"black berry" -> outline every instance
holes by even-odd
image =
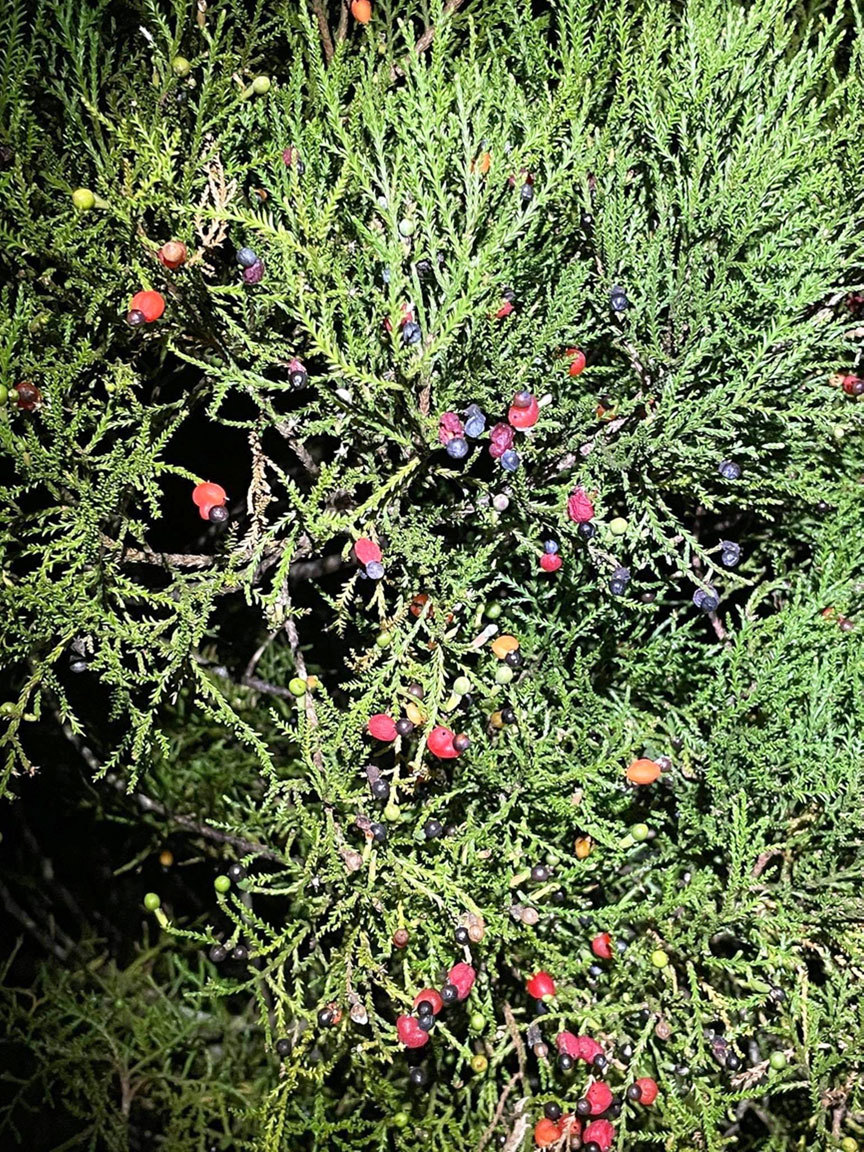
[[[741,1066],[742,1060],[733,1050],[726,1053],[725,1061],[725,1065],[729,1070],[734,1071],[738,1070]]]
[[[590,1141],[583,1145],[583,1152],[602,1152],[600,1145],[594,1141]]]
[[[289,381],[292,387],[297,388],[305,387],[308,381],[308,375],[305,369],[300,368],[292,371],[289,375]]]
[[[328,1027],[332,1024],[333,1016],[331,1010],[326,1008],[319,1010],[317,1016],[318,1024],[322,1027]]]
[[[588,212],[582,212],[581,217],[581,224],[584,230],[588,230],[592,229],[594,224],[594,218],[592,214]]]
[[[435,1018],[434,1014],[429,1014],[418,1017],[418,1025],[420,1029],[428,1033],[435,1027]]]
[[[526,183],[521,186],[520,194],[522,201],[526,203],[530,202],[533,198],[534,192],[532,185],[528,183]]]
[[[389,783],[385,780],[380,778],[371,783],[371,790],[374,797],[380,800],[388,800],[390,793],[390,788]]]
[[[587,521],[586,522],[580,523],[577,529],[579,535],[586,540],[590,540],[596,535],[597,529],[593,522]]]
[[[428,1000],[421,1000],[418,1004],[416,1009],[420,1017],[430,1015],[434,1015],[434,1010],[432,1002]]]
[[[247,875],[246,870],[240,863],[234,863],[228,867],[227,873],[230,879],[235,882],[243,879]]]
[[[770,998],[776,1002],[781,1002],[786,1000],[786,994],[783,988],[778,986],[775,986],[770,989]]]
[[[468,945],[470,942],[470,936],[467,929],[462,927],[456,929],[455,934],[455,939],[458,945]]]
[[[281,1057],[289,1056],[291,1049],[291,1042],[286,1038],[281,1038],[275,1042],[275,1047],[276,1053]]]
[[[427,839],[433,839],[439,837],[443,834],[443,825],[436,819],[433,818],[428,820],[424,826],[424,834]]]
[[[387,832],[387,827],[380,823],[374,822],[371,823],[369,828],[374,840],[380,843],[386,842],[388,833]]]
[[[217,944],[210,948],[209,957],[211,961],[218,964],[224,961],[227,955],[227,950],[221,945]]]
[[[586,1116],[590,1114],[592,1109],[592,1106],[589,1100],[583,1098],[577,1102],[575,1110],[578,1115],[582,1116]]]
[[[517,717],[515,711],[510,707],[501,708],[501,718],[504,723],[509,725],[517,723]]]
[[[419,1087],[424,1086],[428,1081],[428,1074],[425,1067],[418,1065],[410,1069],[409,1074],[409,1080],[412,1085]]]
[[[131,327],[137,327],[147,322],[143,312],[137,309],[133,309],[128,312],[125,319],[127,324]]]
[[[733,461],[725,460],[719,464],[718,469],[721,476],[728,480],[733,481],[739,479],[742,471],[740,465]]]
[[[566,1053],[562,1052],[558,1058],[558,1067],[562,1072],[566,1072],[572,1070],[574,1063],[573,1058]]]
[[[599,1072],[605,1070],[608,1065],[608,1058],[603,1054],[598,1052],[592,1059],[592,1063],[595,1069]]]
[[[88,671],[88,665],[86,661],[79,656],[73,656],[69,662],[69,670],[75,674],[79,674]]]
[[[543,865],[534,865],[531,870],[531,879],[536,882],[542,882],[548,880],[550,874],[548,868]]]
[[[458,999],[459,994],[457,988],[452,984],[449,983],[444,985],[440,991],[441,998],[444,1004],[454,1004]]]
[[[634,1050],[632,1044],[626,1043],[617,1050],[617,1054],[622,1061],[623,1062],[629,1062],[632,1058]]]
[[[518,668],[523,664],[524,658],[518,650],[514,650],[507,653],[505,657],[505,663],[513,668]]]
[[[453,746],[457,752],[463,752],[470,744],[470,740],[468,736],[464,734],[457,734],[453,740]],[[463,705],[467,699],[471,699],[463,697]]]
[[[627,1087],[626,1094],[627,1100],[634,1102],[641,1100],[642,1094],[642,1088],[637,1084],[633,1084]]]
[[[224,524],[229,518],[229,510],[223,505],[216,505],[211,508],[208,516],[209,522],[216,524]]]
[[[557,1102],[548,1102],[544,1107],[544,1113],[547,1118],[553,1121],[557,1121],[562,1116],[562,1108]]]
[[[244,944],[237,944],[232,950],[231,955],[231,959],[236,962],[241,962],[245,963],[249,957],[249,950]]]
[[[408,736],[414,729],[414,724],[406,717],[402,717],[396,721],[395,725],[397,732],[400,736]]]

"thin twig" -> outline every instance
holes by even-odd
[[[436,28],[430,25],[424,32],[418,40],[415,46],[415,51],[418,56],[428,49],[434,39]],[[442,13],[442,20],[445,19],[459,8],[462,4],[464,0],[447,0]]]
[[[328,23],[324,4],[324,0],[310,0],[311,4],[312,10],[317,20],[321,37],[324,53],[326,63],[330,63],[334,55],[334,47]]]

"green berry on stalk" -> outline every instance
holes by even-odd
[[[855,1139],[847,1136],[841,1140],[840,1145],[841,1152],[858,1152],[859,1145]]]
[[[508,664],[502,663],[496,668],[495,675],[495,680],[497,684],[504,685],[508,684],[514,679],[514,671]]]
[[[379,649],[384,649],[390,646],[392,642],[392,635],[388,632],[381,632],[377,637],[375,643]]]
[[[144,895],[143,903],[146,910],[154,912],[161,907],[161,900],[158,894],[151,892],[149,892]]]
[[[398,805],[390,801],[385,807],[383,811],[384,819],[390,822],[395,822],[400,820],[401,816],[401,811]]]
[[[787,1059],[784,1052],[778,1050],[769,1054],[769,1063],[771,1068],[776,1071],[783,1071],[787,1066]]]
[[[219,874],[214,878],[214,887],[217,892],[221,894],[227,893],[230,889],[231,885],[231,880],[227,875]]]
[[[488,619],[493,620],[500,618],[503,610],[501,605],[494,601],[493,601],[486,604],[484,608],[484,614]]]
[[[253,92],[257,95],[264,95],[270,90],[271,84],[270,78],[262,75],[254,78],[251,85]]]
[[[667,967],[669,963],[669,956],[663,949],[657,949],[651,953],[651,962],[653,966],[659,969]]]
[[[482,1013],[476,1012],[471,1014],[469,1021],[469,1025],[472,1030],[476,1032],[483,1031],[486,1025],[486,1020]]]
[[[613,535],[620,536],[626,534],[629,526],[627,520],[622,517],[615,517],[608,525],[610,531]]]
[[[478,1074],[484,1073],[488,1067],[488,1060],[485,1055],[478,1054],[471,1058],[471,1067],[474,1072]]]
[[[399,232],[402,237],[407,238],[414,234],[414,223],[410,219],[406,218],[400,221],[398,227]]]
[[[632,838],[638,842],[644,842],[650,836],[650,830],[647,824],[639,823],[632,827],[631,832]]]
[[[72,200],[74,207],[80,211],[90,211],[95,205],[95,197],[90,189],[79,188],[72,192]]]
[[[393,1114],[392,1121],[393,1125],[398,1128],[405,1128],[409,1123],[409,1115],[403,1111]]]
[[[289,682],[288,688],[291,694],[297,697],[301,697],[305,695],[307,690],[307,683],[305,679],[300,677],[293,677]]]
[[[8,390],[5,385],[0,385],[0,405],[5,404],[8,399]]]
[[[172,69],[175,75],[179,78],[184,78],[190,74],[191,66],[189,60],[182,56],[177,55],[172,62]]]
[[[454,680],[453,687],[453,691],[459,695],[462,696],[471,691],[471,681],[467,676],[461,675]]]

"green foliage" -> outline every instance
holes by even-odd
[[[862,952],[862,675],[861,407],[832,381],[862,359],[853,294],[864,286],[864,55],[854,4],[618,2],[375,4],[369,26],[341,20],[339,4],[128,4],[12,1],[0,18],[2,264],[0,384],[37,383],[40,410],[0,412],[3,660],[11,681],[0,715],[3,789],[26,809],[46,765],[67,783],[80,758],[94,779],[73,801],[100,828],[128,834],[109,864],[116,899],[86,898],[79,935],[30,974],[33,994],[10,990],[3,1005],[12,1056],[28,1051],[0,1130],[26,1134],[44,1093],[65,1134],[45,1148],[438,1149],[527,1146],[546,1099],[573,1105],[586,1084],[532,1051],[565,1027],[603,1040],[616,1090],[634,1073],[658,1078],[661,1099],[616,1121],[618,1148],[783,1150],[864,1134],[859,1065],[864,1026],[855,988]],[[393,1020],[462,957],[452,933],[473,916],[485,921],[475,991],[434,1030],[431,1087],[411,1090]],[[538,426],[516,439],[522,466],[508,477],[480,444],[463,464],[440,451],[438,416],[476,401],[494,422],[523,387],[543,398]],[[161,895],[159,947],[133,950],[143,913],[95,949],[122,896],[138,905],[150,889]],[[525,659],[511,685],[498,684],[483,610],[494,601]],[[391,751],[369,743],[367,717],[402,711],[421,684],[423,721]],[[190,493],[202,479],[225,486],[232,520],[221,530],[200,520]],[[23,912],[16,891],[3,903],[41,945],[54,939],[49,894]],[[144,287],[164,293],[165,317],[138,329],[123,324],[130,297]],[[560,991],[550,1013],[536,1019],[523,983],[539,967],[553,972]],[[626,786],[624,768],[637,756],[671,757],[672,767],[649,789]],[[598,535],[586,542],[566,515],[576,485],[594,494]],[[442,722],[472,739],[457,761],[436,761],[425,739]],[[350,555],[360,535],[382,543],[385,579],[366,581]],[[386,844],[367,834],[383,809],[370,795],[370,761],[392,786]],[[261,285],[244,284],[233,254],[246,244],[265,262]],[[598,972],[588,944],[602,930],[627,947]],[[721,1029],[745,1060],[740,1073],[720,1067],[710,1033]],[[172,273],[155,256],[169,238],[188,245],[190,260]],[[549,578],[537,569],[544,538],[557,539],[565,566]],[[217,942],[249,947],[250,963],[205,959]],[[398,327],[410,299],[423,341],[404,347]],[[146,871],[170,831],[175,862],[164,876]],[[716,588],[722,605],[709,619],[691,601],[696,589]],[[234,859],[248,871],[224,893],[212,884]],[[586,349],[587,370],[570,378],[564,348]],[[741,566],[721,567],[720,540],[740,542]],[[624,597],[607,587],[617,566],[633,573]],[[510,703],[519,722],[497,730],[488,718]],[[431,815],[452,829],[432,842],[421,831]],[[470,706],[451,692],[458,675],[473,680]],[[631,301],[623,318],[609,308],[616,284]],[[317,1013],[332,1002],[344,1018],[322,1029]],[[289,383],[295,357],[310,373],[306,388]],[[93,190],[94,209],[72,207],[76,188]],[[517,293],[513,314],[496,318],[508,285]],[[722,459],[741,463],[741,480],[719,474]],[[266,95],[250,91],[256,74],[273,77]],[[318,677],[299,698],[290,679]]]

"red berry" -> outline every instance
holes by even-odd
[[[427,740],[427,746],[432,754],[441,759],[448,759],[455,758],[460,754],[454,745],[454,733],[448,728],[441,726],[436,726],[430,733]]]
[[[499,423],[492,428],[490,432],[490,446],[489,451],[491,456],[496,459],[500,458],[505,452],[511,448],[514,440],[514,435],[512,427],[508,424]]]
[[[857,396],[864,394],[864,379],[854,375],[847,375],[840,378],[843,391],[848,395]]]
[[[609,1108],[613,1101],[613,1094],[607,1085],[601,1081],[594,1081],[586,1091],[585,1096],[591,1106],[591,1115],[595,1116],[599,1116]]]
[[[18,409],[26,411],[34,411],[42,405],[43,399],[41,391],[37,386],[29,382],[22,382],[15,387],[14,392],[16,398],[16,402]]]
[[[153,291],[141,291],[134,295],[131,300],[129,306],[129,311],[139,311],[144,315],[146,322],[150,323],[159,319],[165,311],[165,301],[160,293]]]
[[[448,974],[448,982],[456,987],[459,994],[459,1001],[465,1000],[470,993],[476,978],[476,974],[474,968],[469,964],[462,962],[452,967]]]
[[[607,1152],[613,1142],[615,1134],[614,1128],[609,1121],[602,1119],[593,1121],[585,1126],[582,1135],[583,1146],[593,1141],[601,1148],[601,1152]]]
[[[396,739],[397,731],[395,723],[390,716],[383,714],[375,714],[368,719],[367,726],[369,733],[375,738],[384,742],[390,742]]]
[[[370,539],[366,538],[359,538],[354,545],[354,553],[360,563],[364,566],[374,561],[381,562],[382,558],[382,552],[378,545]]]
[[[528,994],[536,999],[541,1000],[547,997],[553,997],[556,993],[556,985],[554,980],[548,972],[540,971],[528,980],[526,984],[526,990]]]
[[[419,1027],[419,1023],[415,1017],[407,1015],[399,1015],[396,1024],[397,1032],[400,1042],[408,1048],[421,1048],[429,1041],[428,1033]]]
[[[514,309],[513,303],[509,301],[505,301],[494,316],[499,319],[507,317]]]
[[[547,1147],[557,1143],[562,1137],[562,1129],[559,1123],[553,1121],[547,1118],[542,1118],[535,1126],[533,1135],[536,1147]]]
[[[641,1090],[642,1094],[639,1101],[642,1105],[649,1106],[653,1104],[657,1097],[659,1091],[657,1083],[652,1078],[646,1077],[635,1080],[635,1082]]]
[[[192,498],[195,505],[202,509],[206,505],[210,507],[226,503],[227,496],[225,490],[218,484],[211,482],[197,484],[193,490]]]
[[[594,506],[583,488],[579,487],[573,491],[568,500],[567,509],[569,518],[576,523],[585,523],[594,518]]]
[[[578,349],[568,349],[567,354],[571,359],[569,373],[571,377],[576,377],[583,371],[586,365],[586,358],[583,352]]]
[[[443,1009],[443,1002],[439,994],[436,990],[427,988],[418,993],[414,999],[413,1004],[413,1009],[416,1010],[421,1002],[426,1001],[430,1002],[432,1006],[432,1011],[435,1016]]]
[[[610,960],[613,954],[612,949],[612,938],[608,932],[604,932],[597,935],[591,942],[591,948],[594,954],[601,959]]]
[[[162,264],[171,270],[175,270],[186,262],[188,252],[185,243],[174,241],[169,241],[160,248],[157,255]]]
[[[515,429],[524,430],[532,427],[538,422],[540,410],[536,397],[532,396],[527,408],[512,404],[508,412],[508,421]]]
[[[438,438],[441,444],[447,444],[452,438],[464,436],[464,427],[462,421],[456,413],[449,411],[443,413],[439,419],[439,427]]]
[[[559,1053],[564,1053],[576,1060],[579,1056],[579,1038],[569,1031],[562,1031],[556,1038],[556,1043]]]
[[[555,572],[561,568],[563,563],[560,555],[544,553],[540,559],[540,567],[547,572]]]

